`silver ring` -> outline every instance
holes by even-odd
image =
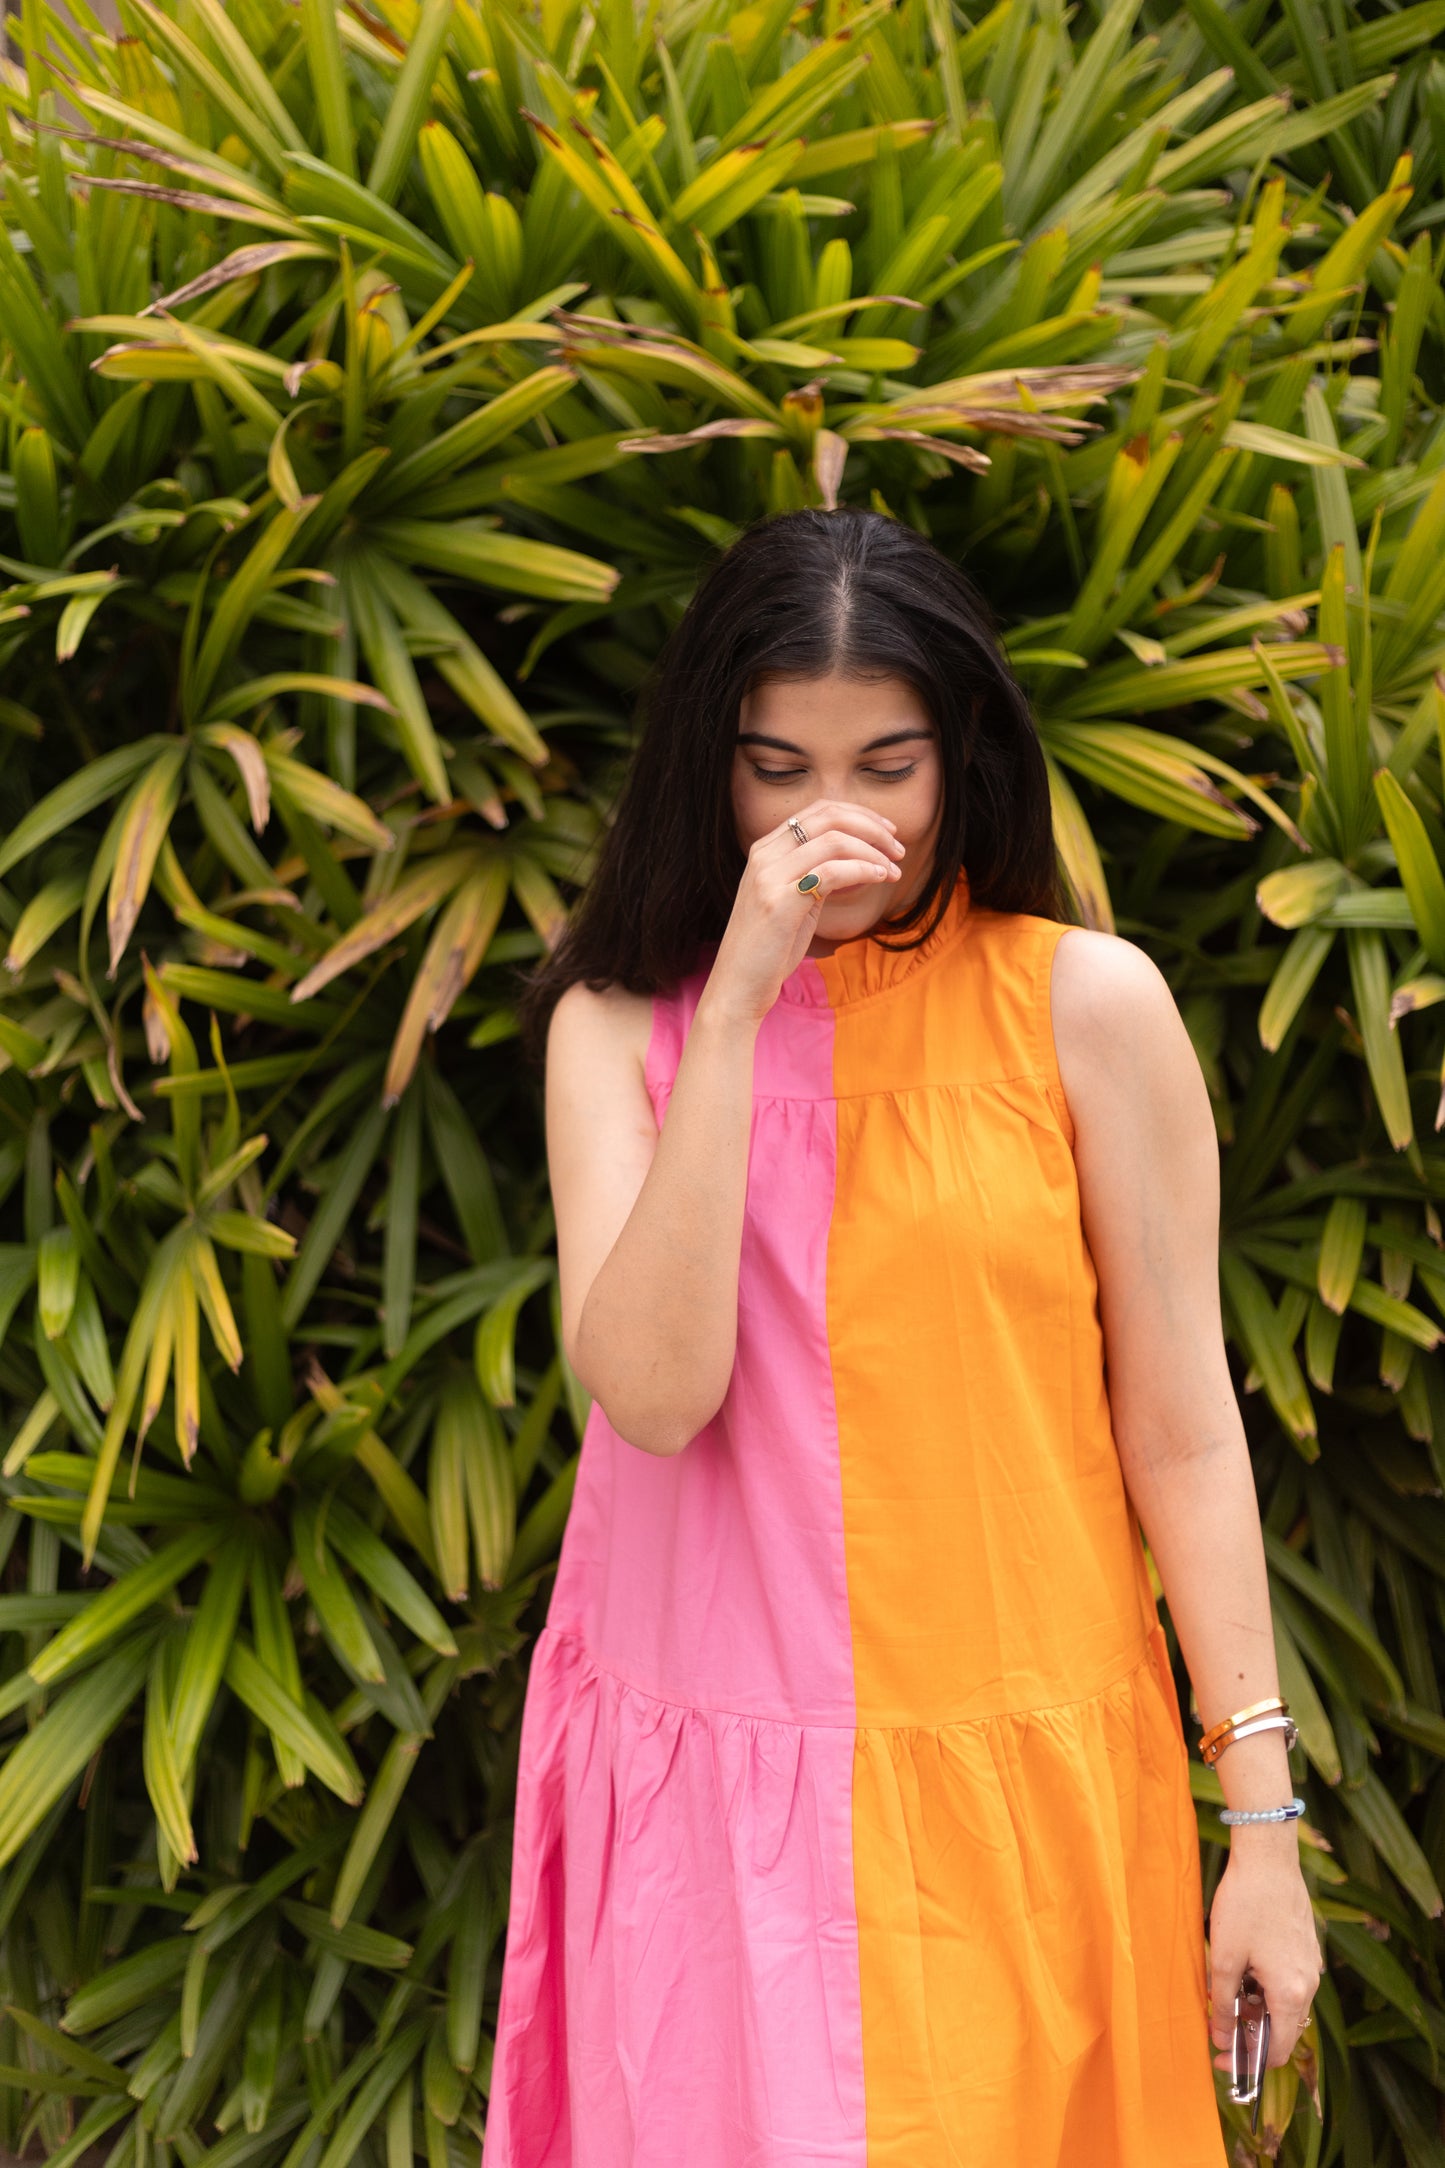
[[[806,843],[809,839],[800,821],[795,817],[789,817],[787,823],[799,843]]]

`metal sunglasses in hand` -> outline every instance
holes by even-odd
[[[1234,2001],[1235,2020],[1229,2100],[1241,2104],[1253,2103],[1250,2134],[1257,2135],[1262,2085],[1268,2057],[1270,2030],[1270,2016],[1263,1991],[1253,1974],[1246,1970]]]

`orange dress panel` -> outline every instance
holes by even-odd
[[[838,1178],[828,1244],[827,1296],[856,1700],[852,1815],[869,2168],[942,2168],[990,2161],[1223,2168],[1207,2041],[1197,1838],[1176,1696],[1110,1421],[1095,1271],[1083,1230],[1070,1124],[1051,1029],[1050,976],[1059,923],[968,907],[965,881],[938,937],[912,953],[854,941],[817,963],[833,1014]]]

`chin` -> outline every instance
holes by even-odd
[[[824,903],[820,912],[817,933],[825,938],[838,939],[849,933],[866,932],[892,913],[893,896],[864,891],[855,897],[843,896],[830,899]]]

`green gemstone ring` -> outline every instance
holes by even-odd
[[[796,884],[799,892],[808,893],[820,886],[820,876],[816,871],[805,874]]]

